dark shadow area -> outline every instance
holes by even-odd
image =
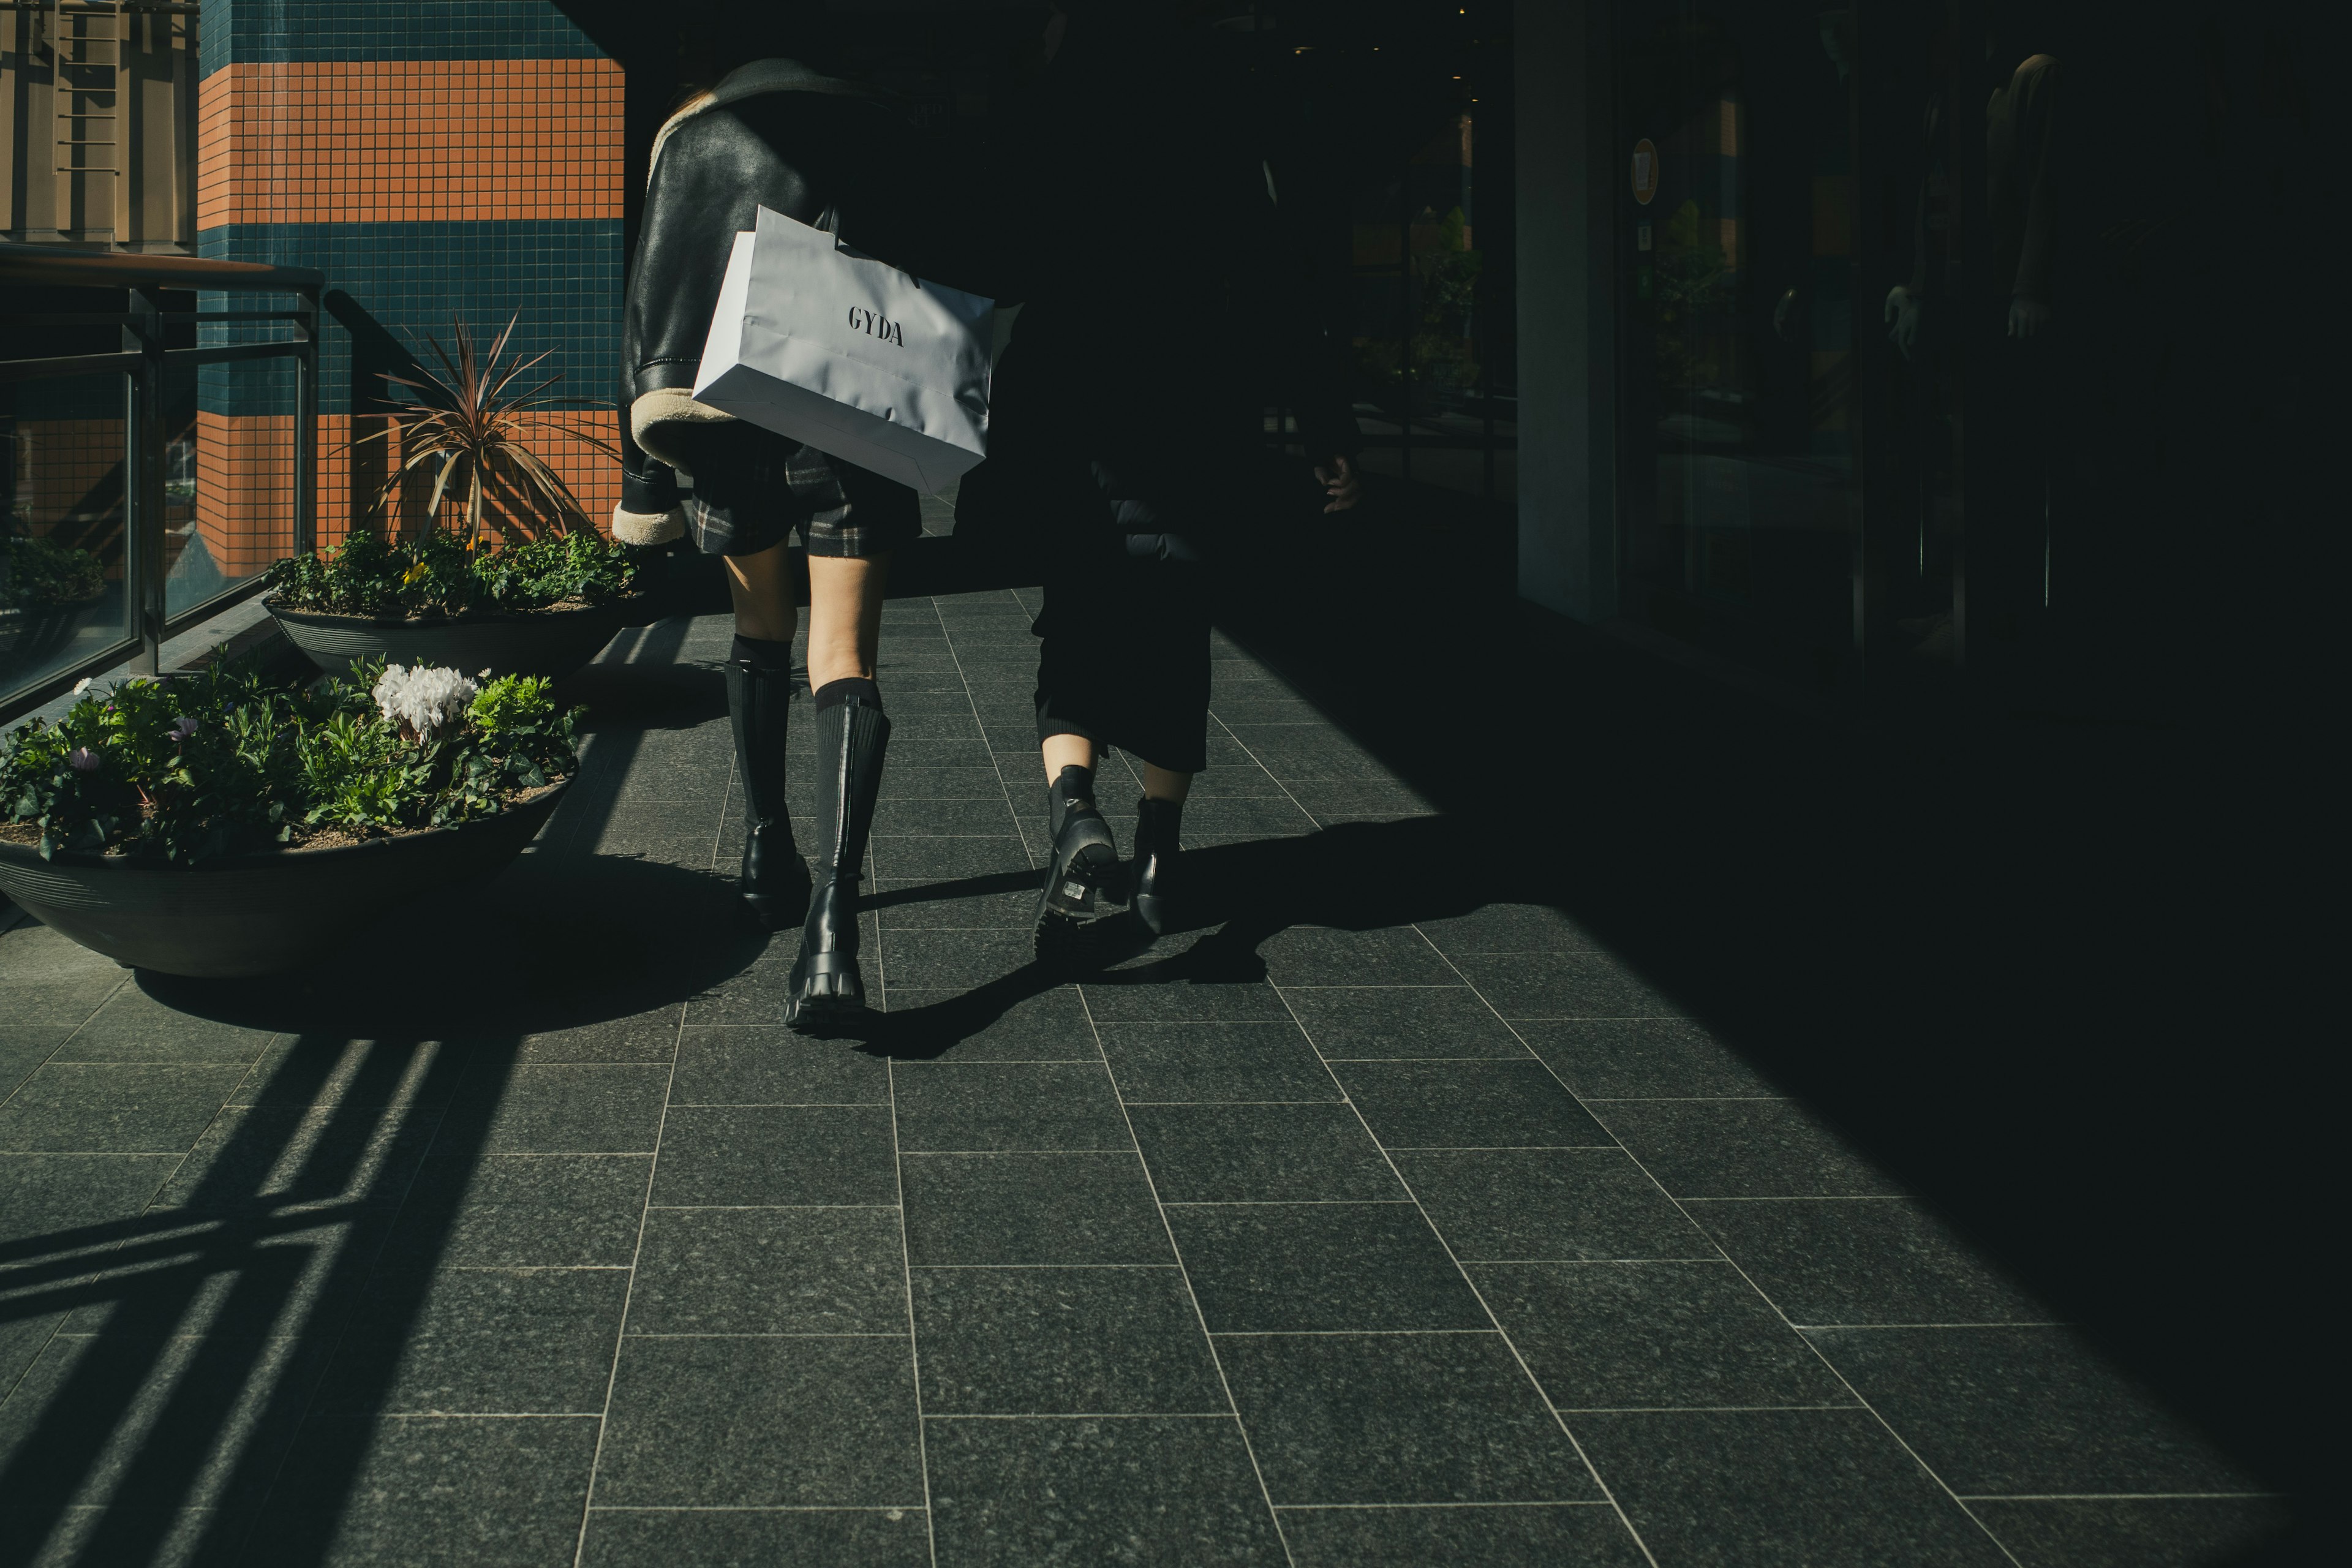
[[[253,1562],[265,1510],[276,1524],[268,1561],[320,1561],[375,1433],[375,1421],[312,1419],[331,1374],[337,1403],[363,1409],[379,1403],[397,1358],[338,1358],[355,1314],[364,1306],[372,1337],[402,1344],[414,1324],[520,1041],[482,1037],[457,1050],[377,1026],[363,1039],[341,1033],[306,1034],[290,1044],[247,1108],[229,1113],[160,1201],[138,1218],[12,1240],[0,1247],[11,1287],[0,1322],[66,1314],[65,1332],[91,1336],[46,1396],[38,1424],[0,1478],[10,1523],[0,1534],[0,1564],[30,1563],[60,1546],[83,1563],[155,1562],[191,1505],[207,1508],[192,1561]],[[95,1479],[111,1501],[87,1529],[58,1542],[69,1502]],[[428,1151],[459,1178],[421,1188],[415,1179]],[[299,1489],[280,1484],[299,1455]],[[453,1110],[462,1077],[469,1096]]]
[[[1346,891],[1306,918],[1369,925],[1503,896],[1559,908],[1946,1215],[2273,1486],[2307,1491],[2320,1452],[2293,1396],[2315,1354],[2316,1268],[2295,1194],[2309,1193],[2308,1031],[2283,1013],[2297,953],[2314,936],[2289,905],[2250,897],[2250,874],[2293,824],[2263,816],[2268,747],[2255,721],[2184,713],[2178,728],[2063,723],[1952,707],[1909,711],[1901,721],[1820,723],[1715,684],[1515,600],[1509,516],[1429,488],[1390,486],[1358,519],[1320,521],[1275,534],[1256,571],[1231,578],[1219,624],[1444,812],[1407,853],[1291,848]]]

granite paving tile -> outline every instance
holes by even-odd
[[[1541,1149],[1534,1150],[1406,1151],[1393,1156],[1403,1178],[1458,1258],[1467,1260],[1575,1260],[1715,1258],[1718,1252],[1705,1234],[1621,1151],[1611,1149]]]
[[[498,1268],[627,1267],[635,1254],[654,1157],[648,1154],[436,1157],[425,1158],[406,1193],[383,1257],[384,1268],[404,1270],[429,1269],[437,1266]]]
[[[1034,994],[1024,987],[1009,995],[954,987],[903,987],[894,984],[888,988],[887,1009],[896,1036],[910,1041],[910,1055],[931,1058],[947,1064],[1001,1061],[1099,1061],[1102,1057],[1077,988],[1061,984]]]
[[[1138,1568],[1187,1568],[1211,1563],[1239,1568],[1276,1568],[1286,1560],[1238,1426],[1230,1418],[1141,1416],[1022,1420],[939,1419],[926,1423],[938,1563],[943,1568],[1023,1568],[1040,1563],[1118,1563]]]
[[[1269,980],[1280,986],[1432,986],[1457,984],[1460,979],[1447,961],[1410,928],[1354,931],[1294,926],[1264,939],[1256,948],[1266,963]]]
[[[1461,954],[1454,964],[1506,1019],[1623,1017],[1676,1016],[1681,1009],[1612,957],[1594,952],[1562,952],[1538,954]]]
[[[1273,986],[1261,983],[1127,983],[1107,976],[1098,981],[1090,980],[1082,987],[1089,1012],[1097,1025],[1158,1022],[1287,1020],[1292,1016]]]
[[[1035,938],[1029,929],[969,930],[886,931],[881,937],[881,971],[894,989],[898,985],[927,988],[974,987],[1031,966],[1036,956]]]
[[[231,1104],[295,1106],[309,1109],[337,1105],[365,1107],[397,1103],[422,1110],[440,1111],[452,1100],[473,1061],[502,1062],[512,1059],[510,1044],[401,1038],[368,1039],[325,1034],[280,1035],[268,1045],[230,1097]]]
[[[1258,1335],[1219,1341],[1219,1354],[1267,1488],[1276,1504],[1549,1501],[1599,1500],[1601,1494],[1565,1434],[1497,1333]]]
[[[599,1508],[590,1510],[581,1560],[582,1568],[679,1568],[683,1564],[793,1564],[796,1568],[930,1568],[928,1514],[921,1509],[794,1509],[787,1510],[612,1510]]]
[[[1025,1264],[1101,1265],[1168,1265],[1175,1260],[1141,1163],[1133,1153],[1018,1152],[996,1154],[930,1154],[902,1157],[908,1254],[915,1266]]]
[[[1758,1071],[1699,1024],[1680,1017],[1524,1021],[1516,1027],[1528,1047],[1555,1068],[1574,1091],[1589,1099],[1664,1099],[1768,1097],[1778,1092]]]
[[[1044,1150],[1129,1150],[1134,1144],[1108,1076],[1097,1062],[902,1064],[894,1070],[898,1148],[906,1152]]]
[[[261,1479],[295,1443],[300,1416],[326,1354],[300,1337],[176,1335],[126,1341],[114,1335],[61,1332],[49,1341],[0,1404],[0,1472],[9,1479],[9,1502],[142,1498],[170,1507],[246,1507],[259,1500]]]
[[[1814,1330],[1806,1336],[1955,1491],[1965,1495],[2248,1491],[2258,1489],[2193,1430],[2103,1360],[2067,1328],[2043,1326]]]
[[[1333,1068],[1376,1137],[1388,1148],[1609,1147],[1616,1141],[1575,1101],[1540,1061],[1343,1062]]]
[[[918,1268],[911,1276],[925,1415],[1225,1414],[1229,1408],[1181,1271],[1170,1268]]]
[[[519,1415],[597,1414],[602,1411],[629,1282],[625,1270],[611,1268],[507,1269],[446,1268],[428,1278],[377,1275],[343,1337],[319,1396],[325,1414]]]
[[[1419,1210],[1409,1203],[1370,1204],[1318,1203],[1178,1206],[1167,1213],[1208,1328],[1217,1334],[1290,1331],[1486,1330],[1493,1324]]]
[[[1121,1097],[1129,1103],[1239,1101],[1336,1101],[1343,1098],[1339,1088],[1297,1026],[1286,1021],[1103,1025],[1098,1033]]]
[[[200,1066],[250,1066],[274,1037],[268,1031],[249,1029],[189,1016],[152,998],[132,984],[117,988],[93,1014],[58,1045],[50,1060],[57,1062],[140,1062]]]
[[[1129,1112],[1161,1201],[1166,1204],[1248,1202],[1384,1201],[1406,1196],[1390,1166],[1348,1106],[1298,1105],[1134,1106]]]
[[[187,1568],[218,1557],[216,1530],[241,1535],[249,1523],[249,1515],[241,1510],[205,1509],[153,1509],[129,1505],[108,1507],[75,1505],[60,1510],[0,1506],[0,1539],[12,1542],[18,1555],[12,1559],[31,1568],[62,1568],[79,1563],[135,1563],[142,1568]]]
[[[445,1133],[453,1146],[499,1153],[623,1153],[649,1152],[654,1148],[671,1072],[667,1066],[632,1064],[515,1066],[505,1071],[469,1071],[445,1115]]]
[[[812,1040],[776,1025],[762,1026],[688,1027],[679,1036],[676,1073],[668,1093],[670,1105],[888,1104],[888,1063],[877,1058],[841,1048],[836,1042]]]
[[[1687,1211],[1795,1324],[1806,1325],[2050,1321],[2052,1315],[1925,1210],[1906,1199],[1690,1201]]]
[[[563,1561],[574,1551],[597,1438],[597,1421],[589,1416],[506,1419],[412,1417],[320,1418],[310,1422],[239,1559],[258,1568],[354,1568],[396,1562],[466,1563],[468,1568],[527,1568]]]
[[[157,1196],[157,1205],[205,1215],[275,1213],[295,1205],[328,1203],[398,1204],[439,1132],[437,1120],[428,1113],[400,1115],[379,1108],[337,1107],[313,1111],[291,1106],[224,1107]]]
[[[1970,1500],[1969,1508],[2023,1568],[2217,1568],[2220,1564],[2260,1561],[2259,1549],[2278,1542],[2287,1524],[2284,1501],[2269,1497],[2141,1498],[2124,1499]]]
[[[1577,1415],[1569,1419],[1578,1440],[1657,1562],[1702,1568],[1991,1568],[2009,1562],[1997,1544],[1868,1411],[1833,1409]]]
[[[1800,1107],[1785,1100],[1633,1101],[1596,1101],[1591,1109],[1643,1165],[1676,1197],[1838,1197],[1896,1195],[1899,1190]]]
[[[898,1215],[887,1208],[744,1208],[737,1209],[656,1209],[647,1213],[630,1298],[628,1331],[633,1334],[761,1334],[903,1333],[908,1330],[907,1293]]]
[[[5,1269],[62,1250],[102,1244],[132,1226],[181,1163],[177,1154],[0,1152],[0,1281],[6,1279]]]
[[[0,1152],[184,1152],[192,1147],[246,1073],[242,1067],[49,1063],[35,1070],[0,1108]]]
[[[1480,1292],[1557,1409],[1767,1406],[1854,1404],[1853,1394],[1738,1272],[1722,1262],[1637,1262],[1633,1263],[1485,1264],[1469,1267]]]
[[[1472,989],[1457,984],[1433,987],[1394,988],[1376,986],[1283,987],[1283,996],[1324,1057],[1331,1060],[1486,1058],[1527,1059],[1529,1051]]]
[[[0,992],[0,1002],[9,1025],[23,1028],[56,1028],[69,1030],[84,1023],[108,1000],[110,994],[128,981],[125,973],[118,969],[114,986],[79,977],[36,982],[10,980]]]
[[[892,1205],[898,1203],[889,1112],[885,1107],[680,1107],[669,1110],[651,1202],[661,1206],[803,1205]]]
[[[1541,905],[1496,902],[1465,913],[1417,921],[1416,927],[1438,950],[1452,955],[1601,951],[1602,945],[1578,920],[1559,910]]]
[[[919,1508],[924,1499],[911,1352],[906,1337],[631,1337],[622,1346],[597,1477],[597,1501],[606,1507],[835,1507]]]
[[[1475,1564],[1482,1568],[1552,1568],[1571,1563],[1582,1568],[1645,1568],[1647,1560],[1614,1509],[1598,1501],[1570,1504],[1510,1504],[1478,1506],[1287,1507],[1279,1513],[1295,1568],[1355,1568],[1366,1564]]]

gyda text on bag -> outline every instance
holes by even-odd
[[[881,316],[870,309],[852,306],[848,311],[848,322],[855,329],[899,347],[904,347],[902,325]]]

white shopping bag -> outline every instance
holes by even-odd
[[[696,400],[924,491],[940,491],[985,457],[994,301],[918,279],[843,244],[835,236],[761,206],[753,231],[738,234],[692,394]]]

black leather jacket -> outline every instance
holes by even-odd
[[[917,146],[909,120],[886,99],[789,60],[756,60],[728,75],[703,106],[673,119],[657,142],[624,309],[623,359],[625,412],[650,392],[693,385],[736,233],[752,228],[761,205],[813,225],[830,213],[837,231],[859,249],[927,279],[992,296],[988,247],[970,181],[958,181],[935,153]],[[672,470],[639,448],[624,412],[624,510],[663,514],[677,504]]]

